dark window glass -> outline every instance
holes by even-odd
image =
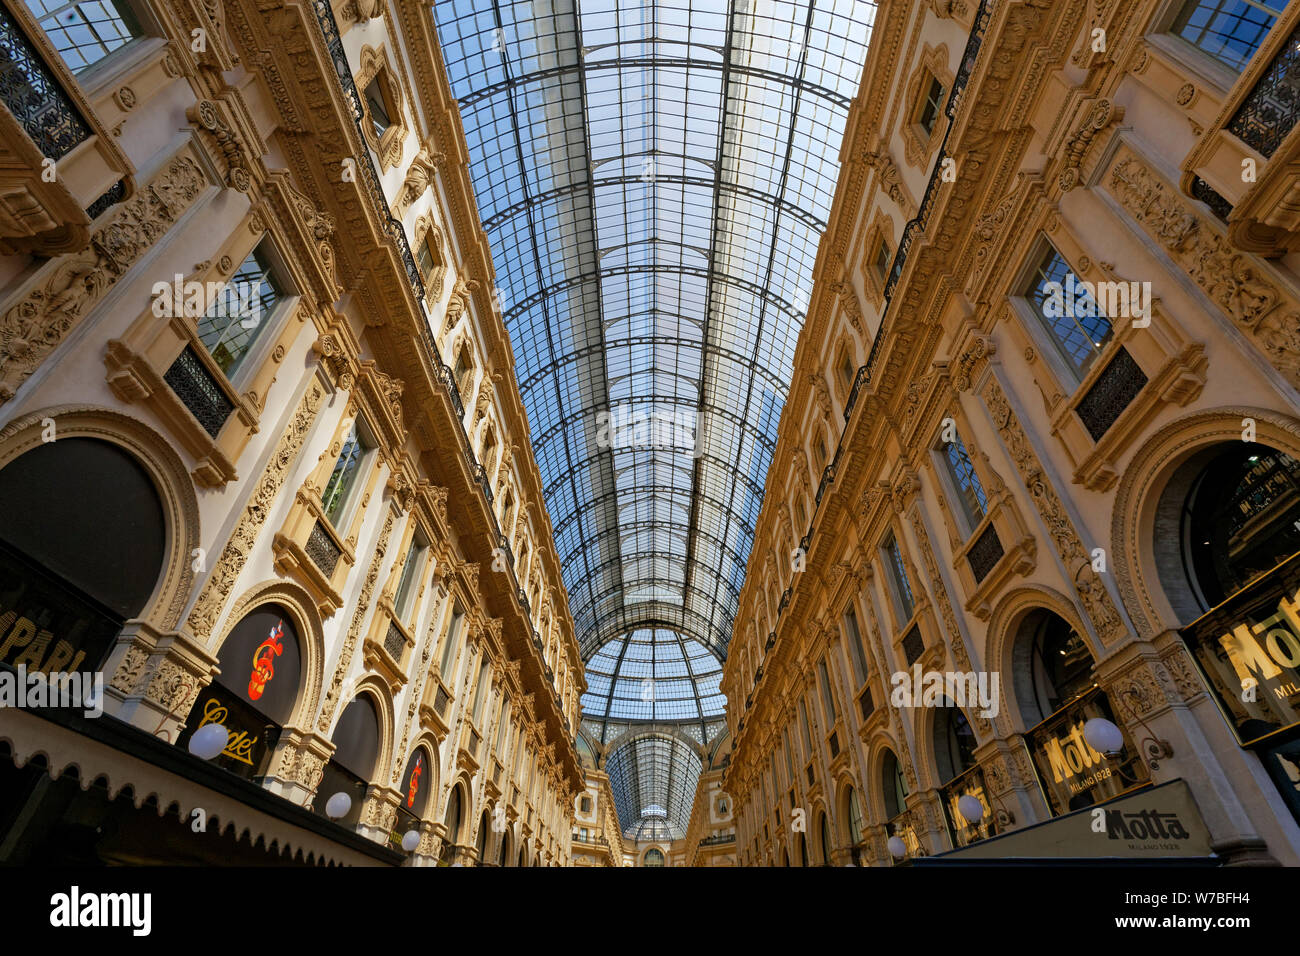
[[[944,456],[962,512],[966,518],[971,532],[982,521],[986,511],[986,496],[967,450],[959,435],[953,441],[945,444],[943,450]]]
[[[1258,576],[1300,551],[1300,462],[1279,451],[1253,443],[1243,443],[1238,447],[1230,447],[1207,465],[1194,482],[1186,500],[1182,525],[1183,553],[1187,556],[1188,570],[1207,608],[1222,602]]]
[[[244,261],[230,281],[221,291],[198,322],[198,336],[218,366],[232,380],[243,360],[268,324],[276,307],[285,294],[282,285],[277,279],[264,249],[259,245]]]
[[[1093,660],[1086,643],[1063,618],[1045,609],[1033,613],[1021,627],[1032,633],[1032,646],[1030,668],[1034,705],[1037,709],[1036,719],[1042,720],[1091,688],[1094,683],[1091,672]]]
[[[1032,276],[1025,295],[1060,354],[1077,377],[1082,378],[1113,333],[1109,318],[1100,311],[1091,295],[1076,280],[1068,264],[1054,248],[1050,246]]]
[[[926,92],[925,99],[919,117],[919,122],[928,134],[933,132],[934,126],[942,108],[942,102],[945,90],[941,82],[936,78],[932,77]]]
[[[1276,19],[1276,14],[1284,10],[1287,0],[1189,0],[1183,7],[1174,23],[1172,32],[1197,46],[1235,71],[1240,73],[1262,43]]]
[[[884,544],[883,549],[885,553],[887,569],[893,586],[893,590],[900,609],[902,622],[909,620],[913,613],[915,605],[913,594],[899,546],[895,538],[891,535]]]
[[[358,432],[354,422],[345,440],[343,447],[322,495],[322,503],[327,517],[337,526],[341,518],[367,449]]]
[[[378,75],[367,87],[365,93],[365,99],[372,126],[376,136],[381,137],[392,124]]]
[[[365,694],[354,699],[343,712],[332,736],[336,749],[331,760],[364,781],[369,781],[373,775],[379,750],[379,727],[378,718],[371,698]]]
[[[161,500],[148,473],[132,456],[115,444],[82,437],[61,437],[56,441],[39,444],[0,470],[0,537],[34,564],[47,570],[126,620],[143,610],[157,583],[165,555],[167,533]]]
[[[937,768],[940,778],[946,783],[974,765],[976,741],[973,731],[961,710],[956,707],[950,706],[938,709],[934,730],[934,740]]]

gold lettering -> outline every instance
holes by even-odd
[[[12,649],[21,649],[30,643],[37,630],[35,623],[25,617],[20,617],[14,624],[3,645],[0,645],[0,661],[4,660],[8,652]]]
[[[252,766],[251,753],[257,742],[258,737],[250,737],[246,731],[241,730],[237,732],[231,732],[223,755]],[[213,697],[205,702],[203,719],[199,725],[200,728],[210,723],[225,724],[229,710]]]
[[[53,638],[52,632],[45,630],[41,630],[33,641],[28,644],[21,654],[16,657],[12,663],[16,667],[22,664],[26,665],[29,671],[38,672],[42,670],[40,665],[46,649]]]

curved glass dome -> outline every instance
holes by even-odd
[[[694,749],[681,739],[667,734],[647,733],[620,744],[610,754],[606,763],[617,814],[625,836],[634,839],[676,840],[686,836],[697,782],[702,769],[702,759]]]
[[[495,279],[582,656],[596,685],[584,700],[603,721],[618,710],[647,720],[699,718],[721,706],[715,682],[696,666],[699,648],[724,661],[811,289],[814,259],[830,213],[847,113],[859,83],[876,6],[868,0],[439,0],[432,6],[439,44],[466,135],[473,188],[493,255]],[[682,687],[659,688],[653,707],[622,687],[644,633],[669,645],[664,667],[687,664]]]
[[[725,700],[719,689],[722,667],[716,657],[698,641],[666,629],[637,629],[622,639],[606,643],[585,665],[588,688],[582,699],[584,714],[594,719],[665,722],[691,720],[700,722],[723,715]]]

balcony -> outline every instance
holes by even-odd
[[[0,0],[0,95],[5,107],[0,113],[0,254],[32,254],[46,257],[80,251],[89,244],[92,218],[133,190],[131,165],[110,135],[103,129],[76,81],[20,0]]]
[[[1300,11],[1292,4],[1283,13],[1230,92],[1213,127],[1207,130],[1183,164],[1182,191],[1206,204],[1217,217],[1227,222],[1231,242],[1240,249],[1270,258],[1300,249],[1300,136],[1295,132],[1300,110]],[[1242,173],[1248,165],[1254,175]]]

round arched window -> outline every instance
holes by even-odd
[[[824,812],[821,816],[821,851],[823,864],[827,865],[831,865],[831,857],[832,845],[831,830],[828,816]]]
[[[31,672],[97,671],[107,656],[123,622],[138,615],[147,605],[163,568],[168,530],[160,498],[148,473],[131,454],[112,443],[82,437],[65,437],[36,446],[0,470],[0,662]]]
[[[1216,606],[1256,578],[1300,551],[1300,463],[1285,453],[1255,443],[1232,443],[1208,461],[1193,481],[1183,504],[1181,545],[1184,563],[1193,588],[1205,609]]]
[[[850,786],[846,798],[848,814],[850,842],[855,846],[862,841],[863,820],[861,806],[855,789]]]
[[[1022,624],[1020,631],[1022,646],[1028,653],[1028,666],[1022,671],[1018,668],[1017,696],[1024,702],[1026,724],[1032,727],[1093,686],[1092,669],[1093,659],[1085,642],[1062,617],[1043,608],[1030,612]],[[1026,675],[1028,687],[1021,686]]]
[[[665,867],[665,858],[663,852],[656,848],[652,848],[644,855],[643,864],[646,867]]]
[[[938,708],[934,731],[934,743],[938,774],[941,780],[946,783],[975,764],[975,735],[962,711],[954,706]]]
[[[883,762],[882,775],[884,787],[884,798],[887,816],[892,819],[902,813],[906,808],[906,799],[909,792],[898,760],[894,753],[886,751]]]

